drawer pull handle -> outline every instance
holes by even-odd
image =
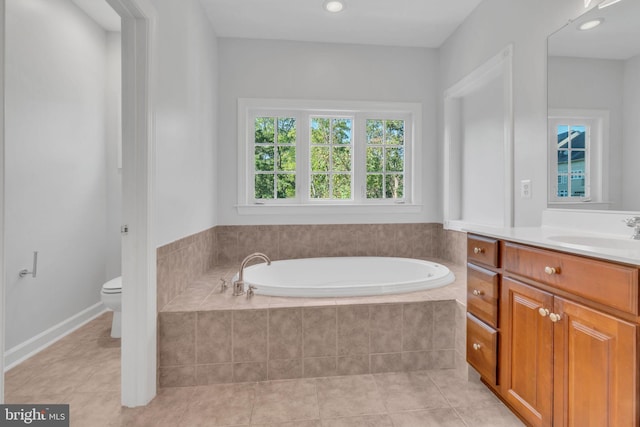
[[[479,343],[474,343],[473,345],[473,349],[477,351],[480,350],[481,346]]]
[[[541,308],[538,310],[539,314],[543,317],[547,317],[546,316],[550,315],[549,309]]]
[[[561,315],[559,314],[554,313],[550,313],[549,316],[550,320],[555,323],[561,320]]]
[[[475,246],[473,250],[474,254],[483,254],[485,252],[484,249],[485,248],[476,247]]]
[[[557,268],[546,266],[544,270],[546,274],[551,275],[560,274],[560,270],[561,269]]]
[[[477,289],[474,289],[472,293],[473,293],[474,296],[482,296],[483,294],[483,292]]]

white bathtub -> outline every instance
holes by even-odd
[[[366,296],[402,293],[441,287],[453,282],[455,277],[447,267],[436,263],[417,259],[386,257],[326,257],[274,261],[269,265],[263,263],[244,268],[245,287],[254,286],[256,294],[273,296],[318,297]]]

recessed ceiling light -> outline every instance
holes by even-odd
[[[336,0],[328,0],[324,2],[323,6],[325,10],[332,13],[336,13],[341,12],[344,8],[345,7],[344,2]]]
[[[598,18],[596,19],[587,21],[579,25],[578,29],[584,31],[592,29],[598,26],[604,22],[604,18]]]

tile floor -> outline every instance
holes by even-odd
[[[453,370],[425,371],[321,378],[161,389],[155,399],[146,407],[129,409],[120,407],[119,341],[109,338],[111,315],[106,313],[5,374],[6,403],[70,403],[71,426],[84,427],[148,426],[153,427],[239,426],[306,427],[423,427],[432,426],[461,427],[509,427],[523,425],[481,383],[464,379],[461,372]]]

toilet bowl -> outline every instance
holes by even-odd
[[[111,338],[121,338],[121,304],[122,282],[122,277],[119,276],[103,284],[101,291],[101,300],[105,306],[113,311],[113,317],[111,331]]]

